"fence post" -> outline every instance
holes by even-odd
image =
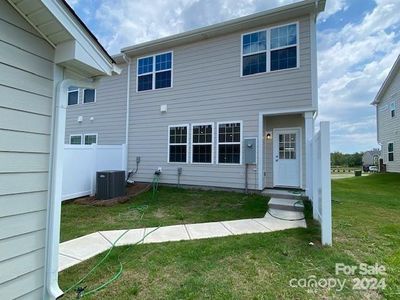
[[[318,208],[319,202],[318,193],[319,187],[318,180],[319,180],[318,176],[319,172],[319,164],[318,153],[319,137],[320,131],[316,132],[318,133],[314,133],[313,142],[312,149],[313,147],[313,158],[312,162],[313,166],[313,170],[312,174],[313,182],[312,200],[313,206],[313,219],[315,220],[319,220],[318,211],[319,213],[319,206]]]
[[[91,172],[91,196],[94,196],[96,192],[96,181],[97,163],[97,144],[91,144],[92,148],[91,150],[93,153],[92,157]]]
[[[332,220],[331,197],[331,187],[330,164],[330,126],[329,122],[321,122],[320,125],[321,152],[321,191],[322,203],[321,212],[322,218],[321,216],[322,245],[332,245]]]

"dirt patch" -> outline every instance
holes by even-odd
[[[151,184],[137,183],[133,183],[135,184],[128,184],[126,188],[126,195],[105,200],[99,200],[94,197],[96,196],[89,196],[75,199],[73,202],[75,204],[85,205],[100,206],[112,206],[118,204],[127,202],[129,199],[149,190],[151,188]]]

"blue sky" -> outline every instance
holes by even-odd
[[[319,16],[317,27],[319,76],[319,120],[327,120],[331,122],[331,150],[346,152],[364,151],[377,146],[376,140],[375,109],[370,104],[394,62],[400,52],[400,0],[327,0],[326,11]],[[115,55],[123,47],[230,19],[298,1],[297,0],[135,0],[67,0],[70,4],[110,53]]]

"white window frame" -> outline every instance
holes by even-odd
[[[199,164],[210,165],[214,164],[214,134],[215,136],[214,127],[214,123],[212,122],[206,122],[204,123],[192,123],[191,126],[191,133],[190,131],[191,140],[190,138],[191,144],[191,153],[190,160],[191,164]],[[211,125],[212,130],[211,139],[211,143],[194,143],[193,140],[193,127],[196,126],[209,126],[207,125]],[[211,145],[211,162],[193,162],[193,146],[196,145]]]
[[[90,145],[88,144],[86,144],[85,141],[85,137],[88,136],[96,136],[96,143],[93,143],[97,145],[98,143],[98,134],[96,133],[85,133],[83,136],[82,144],[86,145]]]
[[[141,56],[143,57],[138,57],[136,63],[136,93],[140,93],[158,90],[164,90],[173,88],[173,75],[174,57],[174,53],[171,49],[170,51],[166,51],[149,55]],[[155,89],[156,82],[156,74],[161,72],[165,72],[166,71],[171,71],[171,86],[169,87]],[[171,68],[162,70],[156,71],[156,56],[164,54],[168,54],[166,53],[171,53]],[[139,74],[139,60],[145,58],[149,58],[147,57],[151,57],[153,58],[153,62],[152,71],[147,73]],[[138,90],[139,80],[139,76],[149,75],[152,74],[152,89],[140,91]]]
[[[395,161],[394,150],[394,142],[392,141],[390,142],[388,142],[387,145],[387,162],[393,162]],[[389,160],[389,153],[390,153],[394,154],[393,155],[393,160]],[[390,152],[389,151],[389,144],[392,144],[392,151]]]
[[[257,30],[241,34],[241,40],[240,44],[241,48],[240,71],[240,77],[246,78],[249,77],[265,74],[286,71],[294,70],[300,68],[300,47],[299,24],[299,20],[294,22],[286,23],[270,27],[264,28]],[[271,52],[277,50],[288,48],[296,46],[296,67],[290,68],[282,69],[271,71]],[[285,26],[293,25],[296,24],[296,44],[291,45],[277,48],[271,49],[271,29],[273,29]],[[264,50],[248,54],[243,54],[243,36],[261,31],[266,31],[266,50]],[[266,52],[266,71],[264,72],[256,73],[247,75],[243,75],[243,57],[257,54]]]
[[[179,124],[177,125],[170,125],[168,126],[167,139],[167,146],[168,144],[167,151],[167,163],[174,164],[187,164],[189,163],[189,159],[188,158],[190,154],[189,151],[190,147],[189,146],[190,126],[189,124]],[[175,146],[180,145],[185,145],[186,147],[186,161],[184,162],[170,162],[170,146]],[[187,136],[186,143],[170,143],[170,129],[176,127],[186,127],[187,131]]]
[[[396,105],[395,101],[392,101],[389,106],[390,116],[392,118],[394,118],[396,115]],[[391,113],[394,112],[394,115]]]
[[[69,144],[72,145],[82,145],[83,143],[83,135],[81,134],[71,134],[69,137]],[[79,144],[72,144],[71,141],[73,137],[78,137],[78,135],[81,139],[81,143]]]
[[[243,164],[243,159],[242,161],[243,155],[243,151],[242,147],[243,141],[243,121],[224,121],[222,122],[217,122],[216,129],[217,138],[216,149],[216,161],[218,165],[231,166],[239,166]],[[238,142],[220,142],[219,139],[219,125],[224,124],[231,124],[233,123],[240,123],[240,143],[239,141],[240,147],[240,162],[238,163],[223,163],[219,162],[219,145],[230,144],[238,144]]]
[[[80,99],[79,94],[79,88],[74,88],[76,89],[68,90],[67,95],[67,100],[68,106],[72,106],[80,104],[79,97]],[[69,104],[68,102],[69,94],[73,92],[77,92],[78,93],[77,102],[76,104]]]
[[[97,100],[97,96],[96,89],[89,89],[85,88],[84,90],[83,88],[82,97],[82,104],[87,104],[96,103]],[[85,102],[85,90],[94,90],[94,101],[92,102]]]

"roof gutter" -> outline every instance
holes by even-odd
[[[53,106],[51,152],[52,152],[49,170],[49,199],[47,215],[46,255],[45,294],[45,299],[56,299],[62,296],[63,293],[58,284],[59,247],[60,237],[61,204],[62,190],[63,165],[64,159],[64,144],[66,120],[66,109],[68,105],[68,98],[67,91],[70,86],[74,86],[94,89],[99,80],[98,78],[92,81],[63,79],[57,84],[55,92],[55,100]],[[59,77],[63,77],[63,70],[58,70]]]

